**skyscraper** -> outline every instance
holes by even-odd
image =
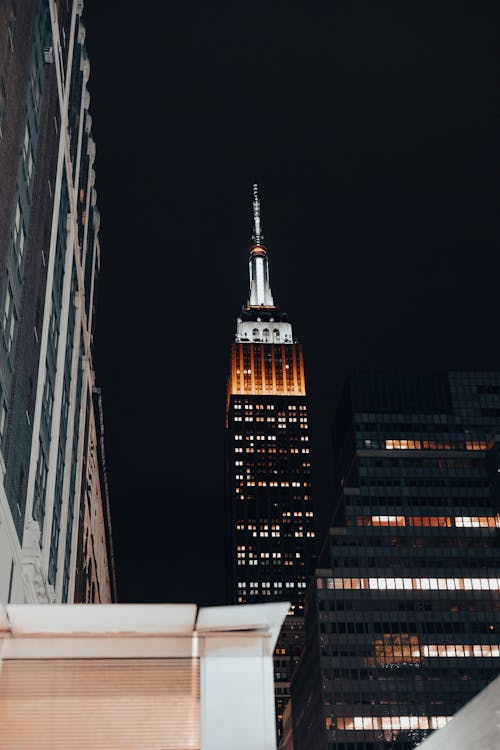
[[[9,0],[0,4],[0,531],[0,601],[9,602],[110,601],[114,595],[109,519],[99,470],[100,446],[96,444],[101,422],[92,400],[95,381],[92,344],[95,292],[100,263],[99,222],[94,168],[95,146],[91,133],[87,83],[91,67],[84,47],[85,31],[81,18],[83,1],[28,0],[21,3]]]
[[[369,372],[354,372],[347,380],[333,424],[334,460],[337,502],[314,585],[307,594],[306,647],[293,681],[291,711],[294,735],[285,748],[299,750],[411,750],[432,730],[439,727],[500,672],[500,603],[499,494],[500,372]]]
[[[249,260],[250,286],[248,301],[238,318],[235,340],[231,348],[231,367],[228,381],[226,421],[227,433],[226,470],[227,490],[228,588],[230,603],[247,603],[277,600],[291,600],[291,609],[276,648],[275,671],[278,724],[280,729],[283,708],[288,698],[290,673],[301,649],[304,596],[315,558],[315,538],[311,488],[310,447],[302,347],[294,338],[290,321],[274,302],[270,285],[268,254],[263,242],[258,192],[254,185],[254,228]]]

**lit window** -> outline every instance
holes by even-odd
[[[495,516],[477,517],[464,516],[466,517],[455,517],[455,526],[461,528],[500,528],[500,515]]]
[[[483,657],[490,658],[496,658],[500,657],[500,645],[482,644],[458,644],[454,645],[448,644],[427,644],[420,646],[421,657],[459,658],[472,657],[479,658]]]
[[[378,578],[326,578],[326,588],[335,589],[407,590],[463,590],[500,591],[500,578],[408,578],[380,577]],[[318,578],[318,589],[323,587],[319,582]]]
[[[363,730],[382,730],[386,731],[397,730],[438,729],[444,726],[453,717],[449,716],[354,716],[352,717],[338,717],[335,721],[337,728],[346,731],[352,730],[356,731]]]
[[[407,518],[403,516],[381,515],[374,516],[356,516],[356,526],[403,526],[407,525],[411,527],[431,527],[450,528],[454,526],[461,528],[500,528],[500,516],[489,516],[473,517],[469,516],[461,517],[435,516],[411,516]]]
[[[481,450],[486,450],[488,446],[486,442],[482,441],[467,441],[466,444],[466,450],[470,450],[474,451]]]
[[[386,442],[386,449],[404,449],[402,450],[411,449],[421,449],[422,445],[419,440],[414,440],[402,439],[398,440],[388,439]]]

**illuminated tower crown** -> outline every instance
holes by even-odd
[[[262,232],[260,212],[260,203],[257,184],[253,184],[253,223],[252,246],[250,250],[249,265],[250,286],[248,302],[237,322],[236,342],[284,343],[289,344],[293,343],[292,327],[286,315],[280,312],[278,307],[274,302],[271,290],[269,276],[269,266],[267,249],[262,243],[264,236]]]

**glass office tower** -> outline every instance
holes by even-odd
[[[293,681],[291,710],[293,734],[286,747],[302,750],[410,750],[430,732],[446,723],[454,713],[496,676],[500,669],[500,603],[499,492],[500,372],[354,372],[347,380],[332,428],[337,502],[314,585],[307,594],[306,647]]]

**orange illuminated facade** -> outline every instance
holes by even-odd
[[[287,344],[242,343],[233,343],[231,350],[231,369],[228,387],[228,395],[253,395],[282,396],[287,395],[306,396],[302,348],[299,343]]]

